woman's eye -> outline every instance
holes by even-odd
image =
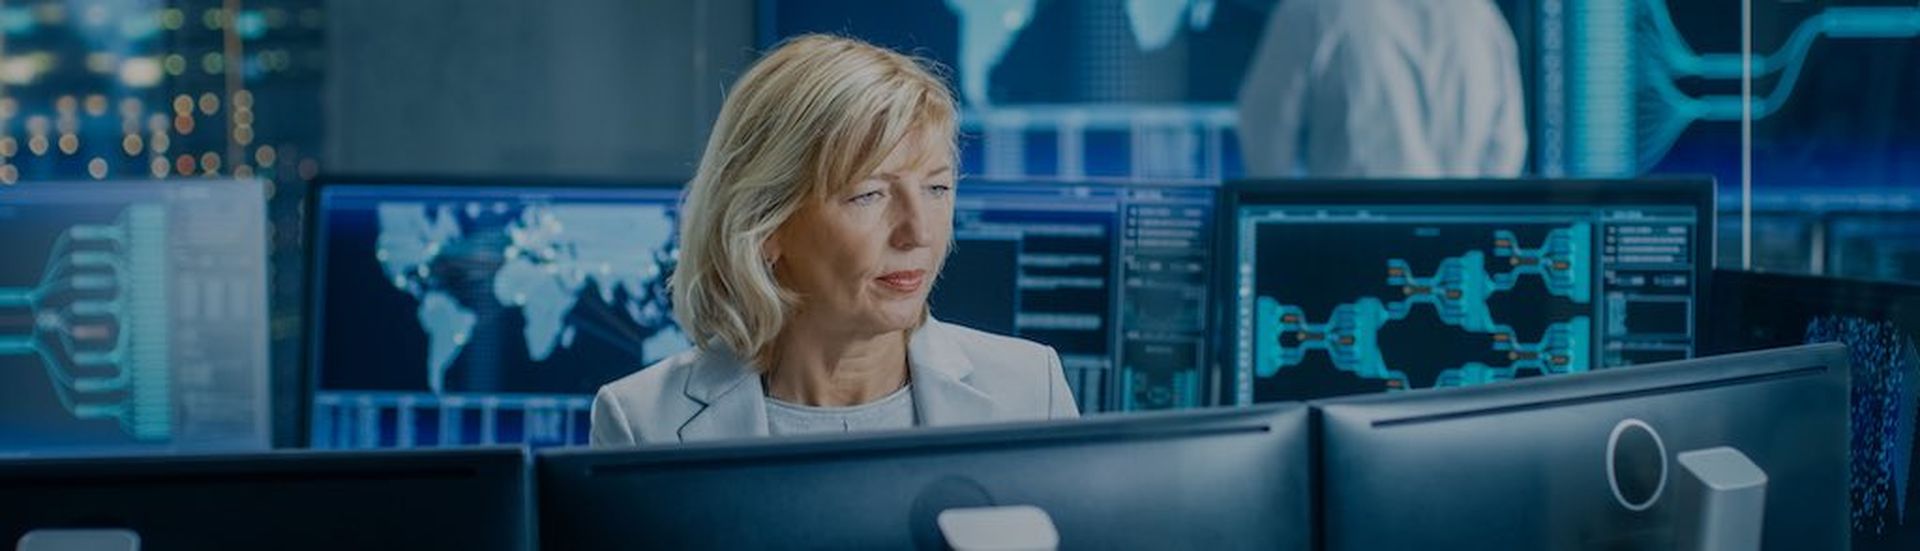
[[[951,194],[953,190],[953,186],[949,185],[934,185],[929,188],[930,193],[935,197],[945,197]]]
[[[849,203],[857,205],[867,205],[876,202],[884,196],[884,190],[876,190],[853,196],[847,200]]]

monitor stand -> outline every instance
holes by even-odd
[[[1686,473],[1677,497],[1685,518],[1681,522],[1679,535],[1682,545],[1678,548],[1702,551],[1759,551],[1762,540],[1767,475],[1744,454],[1733,448],[1724,446],[1678,453],[1677,461]]]
[[[948,546],[955,551],[1050,551],[1058,548],[1059,536],[1051,519],[1042,509],[1029,505],[946,509],[938,514],[937,523]]]

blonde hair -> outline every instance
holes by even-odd
[[[955,101],[936,64],[852,39],[825,35],[803,35],[788,40],[754,64],[734,85],[724,102],[681,210],[681,259],[669,282],[677,321],[695,345],[706,351],[720,346],[759,365],[799,299],[778,284],[762,250],[769,237],[807,202],[841,191],[876,170],[890,152],[918,131],[944,132],[949,156],[955,156]]]

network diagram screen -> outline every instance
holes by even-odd
[[[1475,385],[1521,377],[1582,372],[1600,368],[1685,358],[1694,352],[1701,292],[1710,266],[1710,220],[1699,205],[1681,203],[1460,203],[1444,187],[1400,192],[1434,198],[1428,204],[1345,202],[1241,202],[1234,207],[1231,289],[1232,380],[1236,403],[1307,399],[1361,393]]]
[[[317,448],[408,447],[519,443],[541,446],[587,443],[592,394],[602,385],[691,347],[672,320],[666,281],[676,262],[677,188],[371,182],[322,184],[316,198],[309,360],[313,379],[309,424],[310,444]]]
[[[0,190],[0,248],[11,257],[0,265],[0,388],[10,389],[8,398],[0,401],[0,455],[75,455],[264,449],[270,445],[270,425],[264,193],[259,181],[29,182]]]
[[[1066,375],[1083,412],[1199,407],[1206,404],[1207,321],[1215,187],[1203,185],[1093,185],[1081,183],[967,181],[957,187],[953,247],[930,299],[934,317],[996,333],[1018,336],[1049,345],[1060,354]]]

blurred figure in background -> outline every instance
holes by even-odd
[[[1239,93],[1239,134],[1248,177],[1516,177],[1523,167],[1527,141],[1523,99],[1514,35],[1496,6],[1488,0],[1282,0],[1273,12]]]

